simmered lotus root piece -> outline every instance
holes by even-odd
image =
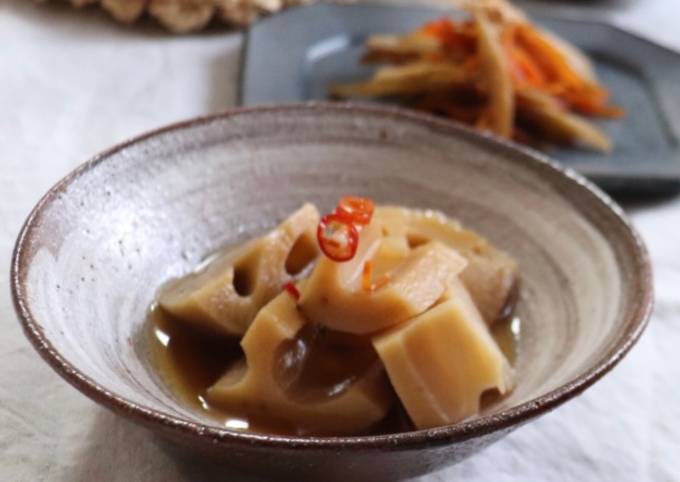
[[[462,283],[456,280],[442,302],[419,316],[373,339],[374,346],[385,366],[392,384],[412,420],[418,428],[428,428],[457,422],[478,413],[482,392],[493,388],[504,394],[511,390],[513,374],[507,361],[492,337],[473,301]]]
[[[384,236],[372,260],[373,268],[374,278],[378,278],[394,269],[409,256],[411,250],[405,237],[401,236]]]
[[[204,270],[169,283],[162,291],[159,301],[160,306],[174,316],[208,330],[231,335],[243,334],[256,315],[257,311],[279,293],[283,284],[291,280],[298,272],[316,256],[315,230],[319,220],[319,213],[313,205],[305,204],[271,232],[248,243],[241,248],[227,253],[212,261]]]
[[[208,389],[207,396],[210,403],[227,410],[287,422],[319,432],[356,433],[383,419],[390,408],[392,397],[384,372],[378,360],[365,372],[339,394],[320,400],[303,402],[287,393],[273,371],[278,363],[277,354],[284,343],[294,339],[306,322],[290,295],[283,292],[261,310],[241,342],[246,358],[246,363],[240,363],[228,370],[221,379]]]
[[[149,9],[149,13],[170,30],[177,33],[181,33],[199,29],[208,24],[212,17],[214,12],[214,0],[150,0]]]
[[[404,236],[413,247],[435,239],[453,248],[466,258],[468,263],[460,276],[487,324],[491,324],[498,319],[507,303],[516,284],[518,268],[516,262],[505,253],[495,248],[485,239],[473,231],[464,228],[437,212],[415,210],[396,207],[377,207],[373,218],[389,236]]]
[[[389,273],[389,280],[375,290],[367,291],[362,287],[361,278],[364,264],[379,250],[381,238],[380,226],[375,222],[362,230],[358,251],[353,259],[344,263],[337,263],[325,257],[321,257],[302,291],[299,306],[310,320],[338,331],[359,334],[373,333],[397,324],[423,312],[439,299],[449,284],[465,266],[465,260],[454,251],[438,242],[431,242],[415,249]]]

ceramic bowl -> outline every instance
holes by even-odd
[[[644,246],[618,207],[592,184],[535,153],[441,120],[396,109],[342,105],[308,104],[236,110],[167,127],[126,142],[93,158],[51,189],[33,210],[18,239],[11,271],[14,304],[26,334],[42,357],[71,384],[98,403],[195,452],[247,471],[303,479],[338,480],[402,478],[421,474],[468,457],[518,427],[581,393],[617,364],[642,333],[652,305],[650,266]],[[264,231],[306,200],[328,209],[345,193],[371,196],[378,202],[441,210],[486,236],[520,261],[522,288],[518,312],[523,327],[516,364],[519,384],[511,395],[479,417],[450,426],[379,436],[333,437],[295,437],[253,434],[230,430],[180,404],[152,369],[143,331],[145,316],[162,282],[187,272],[215,249]]]

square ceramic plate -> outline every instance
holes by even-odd
[[[594,60],[598,74],[612,92],[615,103],[624,107],[629,115],[622,121],[604,121],[599,124],[614,139],[615,149],[609,156],[578,150],[554,149],[547,153],[611,190],[644,191],[660,192],[680,189],[680,54],[632,34],[612,25],[596,21],[532,16],[537,22],[585,50]],[[374,67],[360,64],[364,40],[373,33],[406,32],[444,13],[455,16],[454,12],[428,7],[404,7],[361,5],[315,5],[290,10],[262,21],[252,27],[248,33],[242,73],[240,98],[243,105],[326,99],[329,84],[368,78]]]

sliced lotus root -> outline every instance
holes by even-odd
[[[374,338],[374,346],[385,366],[392,384],[413,422],[421,429],[455,423],[479,413],[481,395],[488,390],[496,390],[503,395],[513,387],[513,371],[493,338],[465,287],[460,281],[456,281],[441,302],[422,314]]]
[[[306,204],[265,236],[255,239],[238,249],[220,255],[200,271],[171,282],[162,290],[159,301],[161,307],[175,317],[205,330],[231,335],[244,334],[259,309],[280,293],[284,284],[296,278],[318,255],[315,233],[319,218],[318,210],[311,204]]]
[[[304,399],[291,393],[277,368],[292,354],[287,348],[295,345],[296,337],[308,324],[297,307],[294,299],[287,293],[282,293],[261,310],[241,341],[246,360],[231,367],[207,392],[207,399],[213,405],[235,413],[244,413],[256,419],[262,418],[295,425],[317,433],[339,433],[354,434],[366,429],[385,417],[392,403],[392,396],[383,368],[373,352],[373,361],[338,390],[323,397]],[[337,360],[342,363],[349,363],[346,354]]]
[[[435,239],[458,251],[469,262],[460,276],[487,324],[492,324],[503,314],[514,293],[518,278],[518,266],[512,258],[502,251],[494,247],[485,239],[473,231],[466,229],[437,212],[416,210],[397,207],[379,207],[375,209],[374,222],[381,223],[384,234],[395,237],[404,237],[412,248]]]
[[[342,263],[338,263],[322,256],[314,269],[301,293],[299,304],[301,309],[310,320],[337,331],[356,334],[369,334],[391,327],[421,313],[434,304],[466,265],[466,261],[455,251],[438,242],[430,242],[413,250],[389,272],[385,282],[367,289],[362,279],[365,263],[374,259],[379,252],[382,237],[380,224],[374,221],[361,232],[357,253],[352,260]]]

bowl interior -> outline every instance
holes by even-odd
[[[271,226],[305,201],[313,201],[322,209],[330,208],[342,194],[368,195],[378,202],[437,209],[459,219],[520,260],[522,287],[518,313],[523,325],[516,365],[519,383],[515,391],[492,410],[501,411],[542,396],[597,368],[641,326],[640,315],[649,301],[644,253],[624,221],[595,194],[531,155],[448,124],[419,116],[372,108],[292,107],[246,111],[187,123],[180,128],[166,129],[115,149],[76,172],[47,196],[28,223],[17,255],[17,295],[29,319],[28,332],[50,360],[56,354],[87,378],[111,393],[140,406],[182,419],[219,427],[218,423],[181,405],[151,368],[142,323],[160,284],[189,271],[208,254],[226,244],[244,240]]]

